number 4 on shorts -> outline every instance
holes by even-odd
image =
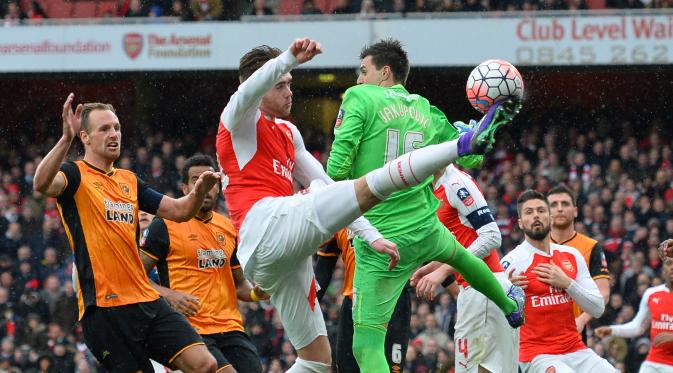
[[[467,338],[462,338],[457,340],[458,347],[458,351],[464,355],[465,359],[469,358],[468,357],[468,342]]]

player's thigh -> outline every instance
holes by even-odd
[[[596,354],[592,349],[587,348],[566,355],[565,362],[572,367],[578,372],[602,372],[611,373],[618,371],[605,359]]]
[[[638,373],[673,373],[673,366],[650,362],[645,360],[641,365],[639,369]]]
[[[460,292],[457,301],[457,314],[454,337],[455,339],[455,366],[456,372],[477,372],[478,366],[482,362],[487,351],[486,343],[490,333],[485,330],[487,321],[487,298],[472,288],[463,288]]]
[[[410,290],[409,286],[405,286],[400,295],[388,326],[385,343],[386,357],[392,373],[396,373],[401,372],[404,367],[410,332],[411,302]]]
[[[355,324],[378,325],[388,323],[395,308],[400,294],[414,270],[418,267],[414,251],[419,248],[396,237],[391,240],[397,244],[400,254],[400,260],[397,266],[390,271],[388,269],[388,256],[378,253],[360,239],[356,239],[354,243],[357,263],[354,274],[353,295],[353,320]]]
[[[517,373],[518,369],[519,351],[519,329],[513,329],[509,324],[502,311],[493,301],[487,300],[486,312],[485,341],[484,356],[480,365],[492,372],[513,373]],[[483,294],[479,293],[482,297],[486,298]]]
[[[191,347],[204,344],[203,340],[196,332],[183,315],[172,309],[164,299],[160,298],[151,305],[152,309],[156,316],[152,319],[146,344],[151,358],[167,366],[171,366],[179,356]]]
[[[262,373],[262,368],[257,350],[247,334],[239,331],[232,331],[234,332],[222,333],[217,338],[217,345],[228,362],[232,364],[235,369],[239,372]]]
[[[313,203],[313,194],[296,194],[288,197],[280,197],[262,201],[260,206],[255,205],[253,215],[264,214],[272,214],[265,232],[255,251],[256,267],[262,271],[269,267],[274,268],[280,267],[286,271],[291,268],[299,261],[314,254],[320,245],[329,239],[333,234],[325,230],[318,220]],[[254,223],[254,218],[253,221],[244,224]]]
[[[125,333],[132,326],[120,325],[120,323],[129,324],[134,323],[134,320],[126,320],[115,314],[115,308],[101,308],[92,305],[86,311],[81,321],[85,342],[92,353],[107,371],[118,373],[145,371],[153,371],[147,351],[142,347],[142,336],[129,335]]]
[[[437,261],[445,263],[449,263],[452,261],[456,251],[464,248],[456,239],[454,235],[443,225],[437,220],[433,225],[425,240],[425,248],[423,261]]]
[[[563,355],[538,355],[529,363],[521,364],[523,373],[577,373],[577,371],[566,363]]]
[[[336,349],[336,365],[338,373],[360,373],[359,367],[353,354],[353,349],[352,349],[354,329],[353,330],[352,307],[352,302],[350,298],[344,297],[339,316]]]
[[[511,328],[500,309],[484,295],[471,287],[462,288],[458,297],[457,308],[457,318],[455,330],[456,348],[456,372],[476,372],[480,366],[493,372],[516,373],[518,369],[519,339],[517,330]],[[509,283],[504,273],[494,273],[495,277],[506,287]]]
[[[285,277],[279,277],[271,287],[269,292],[271,296],[270,300],[277,310],[279,314],[287,336],[297,350],[307,346],[319,336],[326,336],[327,332],[321,310],[316,297],[316,284],[312,266],[312,257],[307,257],[290,267],[283,268],[286,273]]]

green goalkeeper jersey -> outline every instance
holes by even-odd
[[[327,166],[328,175],[335,180],[356,179],[409,151],[457,138],[459,133],[442,112],[422,96],[409,93],[401,84],[389,87],[362,84],[349,88],[346,92],[335,125],[335,136]],[[419,185],[394,193],[384,201],[365,213],[365,217],[386,237],[392,237],[410,232],[437,218],[436,213],[439,203],[429,186],[433,177],[429,177]],[[466,167],[479,166],[483,156],[470,156],[461,158],[458,163]]]

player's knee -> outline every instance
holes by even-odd
[[[211,355],[206,358],[206,360],[203,365],[203,369],[202,372],[216,372],[218,368],[217,362],[215,358]]]
[[[373,191],[365,177],[361,177],[355,181],[354,186],[355,184],[356,197],[360,208],[363,213],[367,211],[380,202],[385,199],[385,196],[378,194]]]
[[[205,354],[197,360],[193,362],[193,372],[198,373],[213,373],[217,371],[217,362],[214,357],[210,354]]]

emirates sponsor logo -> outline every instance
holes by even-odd
[[[567,294],[553,294],[555,295],[539,296],[531,296],[531,304],[533,308],[542,307],[554,305],[558,305],[566,303],[572,302],[571,297]]]
[[[141,34],[137,33],[128,33],[124,36],[123,43],[124,51],[131,60],[135,59],[139,56],[142,51],[143,47],[143,38]]]

